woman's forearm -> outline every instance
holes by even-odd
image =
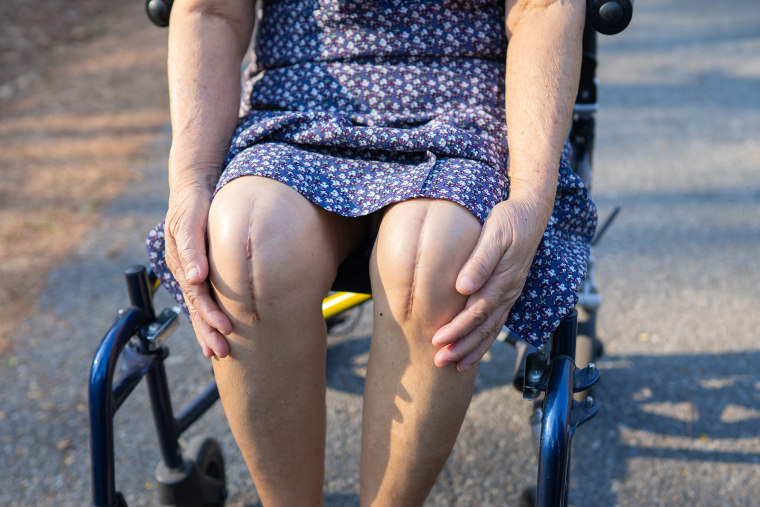
[[[510,196],[535,200],[535,204],[542,207],[547,221],[551,212],[556,190],[557,173],[561,152],[568,130],[578,83],[582,49],[582,35],[585,16],[585,2],[581,0],[518,0],[508,2],[507,27],[509,38],[506,73],[506,113],[510,154],[509,171],[511,182]]]
[[[249,0],[202,0],[192,1],[176,0],[173,6],[169,34],[168,74],[172,131],[172,145],[169,160],[169,183],[172,190],[193,186],[211,192],[215,183],[237,121],[240,96],[240,65],[249,43],[253,20],[253,3]]]

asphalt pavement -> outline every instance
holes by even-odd
[[[633,24],[621,35],[599,38],[600,103],[593,193],[603,217],[618,205],[623,211],[595,251],[598,282],[603,299],[598,322],[606,353],[599,363],[603,378],[595,394],[601,413],[576,433],[570,502],[576,506],[706,505],[760,506],[760,166],[760,4],[755,0],[636,0]],[[121,273],[128,265],[146,262],[141,238],[163,215],[166,200],[165,159],[146,164],[129,190],[110,205],[101,225],[76,252],[49,274],[48,288],[39,298],[40,313],[26,323],[28,342],[0,367],[2,383],[0,430],[0,505],[87,505],[90,501],[87,390],[88,369],[95,347],[126,300]],[[456,446],[427,503],[431,506],[516,505],[521,492],[535,481],[537,465],[528,422],[530,407],[510,385],[514,351],[497,343],[481,367],[475,396]],[[369,308],[354,331],[330,338],[328,357],[328,440],[325,492],[328,506],[357,505],[362,377],[369,341]],[[116,415],[117,484],[131,505],[156,505],[154,469],[159,457],[146,394],[140,387]],[[209,367],[185,323],[170,340],[169,378],[177,407],[200,391],[210,377]],[[230,505],[255,505],[258,499],[218,405],[190,429],[190,434],[208,433],[220,439],[226,456]],[[168,132],[154,142],[168,146]],[[170,304],[167,295],[160,295],[158,305]]]

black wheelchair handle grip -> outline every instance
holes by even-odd
[[[170,14],[172,6],[173,0],[146,0],[146,11],[149,18],[154,24],[160,27],[165,27],[169,25]]]
[[[632,19],[633,7],[633,0],[587,0],[587,18],[593,28],[600,33],[607,35],[613,35],[619,33],[625,29]]]

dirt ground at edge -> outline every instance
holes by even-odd
[[[79,243],[100,219],[100,211],[123,190],[126,184],[136,177],[135,168],[164,155],[165,147],[154,141],[168,124],[168,96],[165,77],[166,31],[152,25],[145,15],[143,2],[134,0],[127,3],[110,0],[80,0],[74,3],[63,0],[6,0],[0,4],[0,259],[0,361],[11,356],[14,347],[24,336],[23,322],[36,310],[36,298],[45,286],[46,273]]]

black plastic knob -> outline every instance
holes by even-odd
[[[608,1],[600,7],[598,12],[601,19],[605,21],[605,23],[612,25],[618,25],[622,20],[624,15],[624,11],[620,4],[613,1]]]
[[[172,0],[146,0],[146,11],[149,18],[155,25],[162,27],[168,26],[172,4]]]
[[[624,30],[631,21],[633,9],[633,0],[588,0],[587,5],[587,18],[593,28],[600,33],[608,35],[614,35]]]

